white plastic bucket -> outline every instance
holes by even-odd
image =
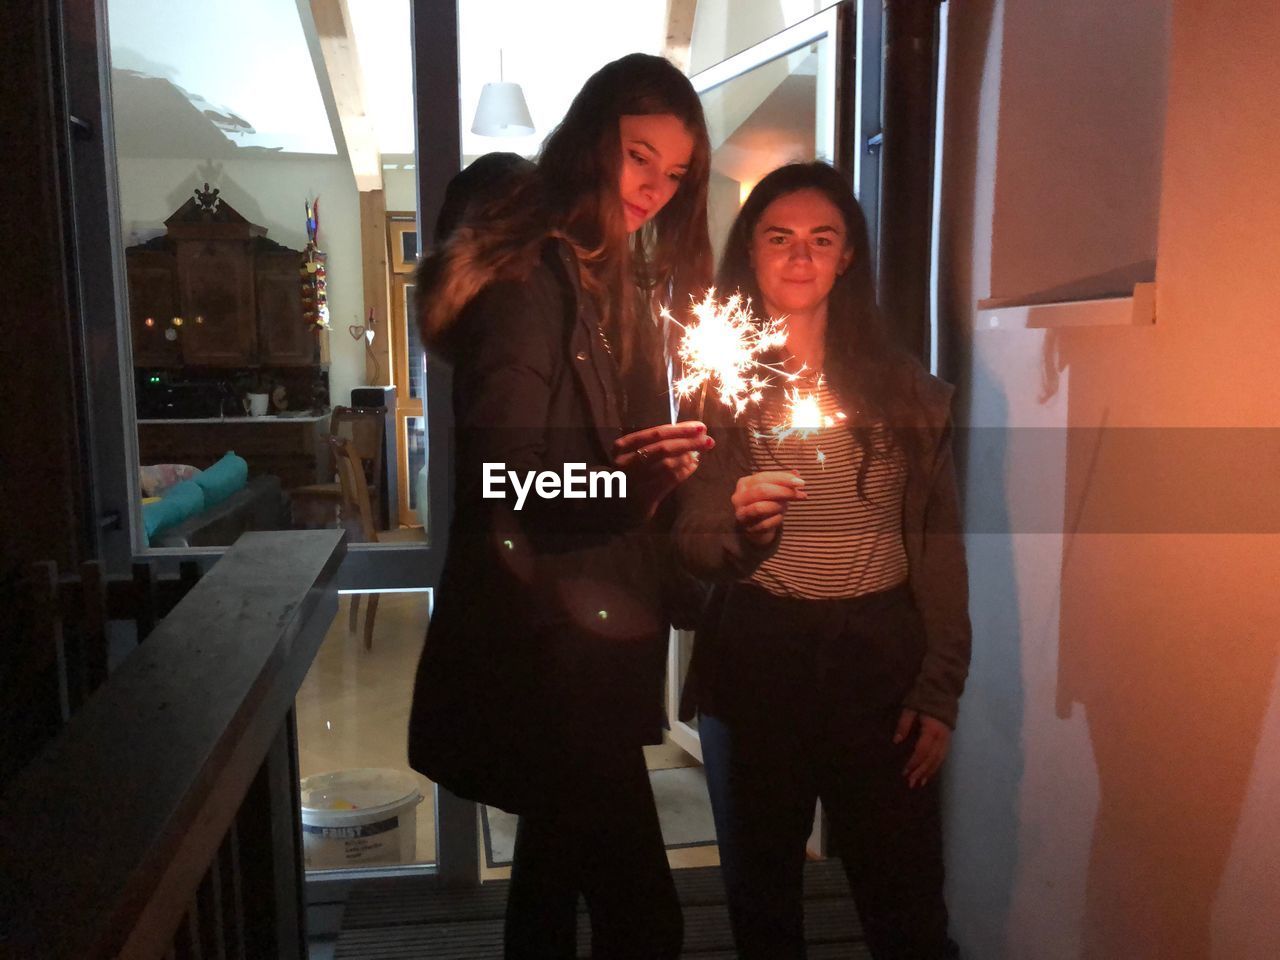
[[[415,779],[408,773],[391,769],[363,768],[313,775],[301,780],[301,796],[304,858],[307,869],[326,869],[412,862],[416,848],[416,807],[423,799]]]

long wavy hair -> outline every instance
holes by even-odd
[[[658,338],[658,326],[639,317],[660,305],[682,306],[709,284],[713,266],[706,215],[711,148],[700,101],[687,78],[665,58],[633,53],[605,66],[586,81],[562,121],[544,143],[534,173],[513,177],[511,187],[500,197],[468,211],[446,242],[433,255],[434,265],[423,272],[432,279],[432,295],[419,297],[424,341],[437,345],[460,310],[490,281],[527,276],[548,236],[566,240],[577,254],[584,288],[596,301],[605,327],[624,370]],[[694,143],[690,164],[671,200],[634,237],[627,233],[619,192],[622,161],[618,120],[621,116],[671,114],[681,121]]]
[[[750,261],[753,234],[767,207],[779,198],[804,190],[817,190],[841,212],[848,246],[854,254],[848,267],[837,277],[829,295],[824,345],[823,374],[848,416],[849,428],[862,449],[873,454],[861,459],[858,477],[859,494],[873,456],[892,456],[895,445],[906,455],[911,466],[921,448],[919,427],[925,415],[917,387],[921,365],[894,342],[876,301],[869,236],[865,216],[845,177],[826,162],[790,163],[771,172],[756,184],[732,225],[717,274],[717,290],[739,290],[761,307],[764,301]],[[876,427],[882,423],[889,428],[876,443]]]

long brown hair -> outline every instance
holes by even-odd
[[[633,53],[607,65],[587,80],[560,124],[544,142],[535,173],[518,179],[504,196],[469,213],[435,257],[432,296],[419,298],[423,305],[420,318],[426,343],[437,344],[457,313],[492,279],[526,276],[547,237],[559,237],[570,243],[578,257],[584,288],[596,299],[605,328],[625,370],[655,334],[655,325],[638,322],[642,302],[652,309],[660,302],[681,309],[711,281],[712,257],[705,215],[710,164],[710,143],[700,102],[688,79],[665,58]],[[618,120],[624,115],[672,114],[681,121],[695,143],[689,167],[672,199],[632,238],[627,232],[619,195],[622,158]]]
[[[924,410],[917,388],[921,365],[893,342],[876,301],[869,237],[865,216],[846,178],[826,162],[792,163],[772,171],[757,183],[733,223],[717,274],[717,288],[727,292],[737,289],[760,305],[764,301],[749,258],[754,230],[769,205],[779,198],[803,190],[818,190],[842,213],[847,243],[854,253],[849,266],[836,279],[829,296],[824,343],[824,375],[848,415],[850,428],[862,449],[883,456],[892,453],[886,445],[873,443],[875,424],[889,426],[889,435],[911,462],[920,451]],[[872,457],[862,457],[858,478],[859,493]]]

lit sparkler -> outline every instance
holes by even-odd
[[[823,414],[821,410],[816,392],[805,392],[792,387],[786,393],[787,418],[775,426],[769,435],[776,440],[781,441],[793,436],[808,438],[818,431],[830,428],[847,419],[843,411],[836,410],[833,414]]]
[[[788,438],[808,439],[821,431],[843,423],[847,418],[843,411],[837,410],[830,414],[824,414],[819,403],[817,391],[803,391],[794,387],[787,390],[785,395],[786,415],[768,431],[757,435],[773,440],[779,445]],[[826,453],[819,447],[816,451],[816,459],[820,467],[825,468]],[[822,386],[822,378],[818,377],[818,387]]]
[[[759,402],[773,374],[791,380],[797,376],[783,369],[780,364],[765,362],[762,358],[767,352],[785,345],[788,331],[780,320],[761,320],[752,314],[750,301],[736,293],[723,303],[716,300],[713,288],[692,310],[694,319],[687,325],[678,323],[664,310],[664,317],[680,326],[683,332],[678,350],[684,373],[672,384],[675,392],[681,399],[700,394],[698,417],[702,417],[707,389],[713,387],[722,403],[733,410],[735,415],[741,414],[749,403]]]

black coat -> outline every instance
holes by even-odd
[[[625,404],[618,373],[589,297],[581,294],[575,257],[564,244],[548,243],[527,280],[492,282],[460,313],[448,336],[452,355],[455,435],[455,506],[444,570],[416,680],[409,730],[409,764],[456,794],[520,813],[547,799],[562,765],[584,762],[583,753],[660,740],[667,626],[663,611],[658,541],[633,499],[539,499],[532,491],[519,512],[513,501],[482,497],[483,463],[504,463],[507,470],[560,472],[566,462],[609,470],[611,443],[623,433]]]

